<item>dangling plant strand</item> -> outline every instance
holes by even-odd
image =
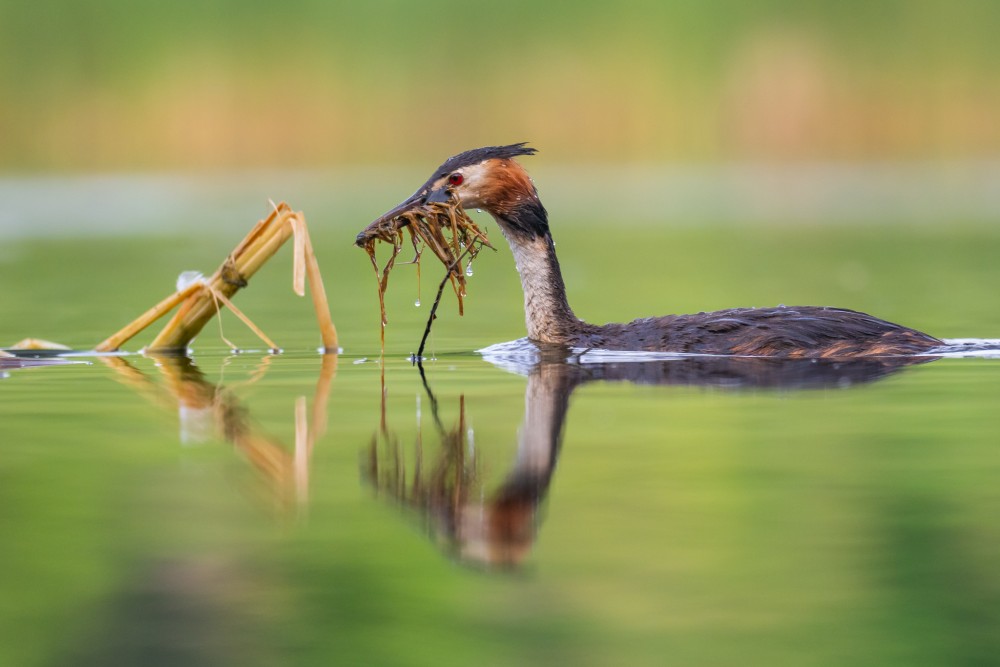
[[[445,285],[450,282],[456,295],[460,315],[464,314],[464,298],[466,294],[466,272],[462,270],[462,261],[467,256],[470,262],[476,257],[483,246],[493,248],[485,234],[467,214],[453,196],[449,201],[428,203],[388,220],[371,226],[364,231],[359,243],[369,255],[376,277],[380,305],[381,339],[383,351],[386,321],[385,298],[389,275],[402,248],[405,231],[409,233],[415,252],[413,263],[417,265],[418,281],[423,249],[429,249],[447,269],[439,289],[417,355],[421,357]],[[380,242],[392,244],[392,253],[380,269],[375,246]]]

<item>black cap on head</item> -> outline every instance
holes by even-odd
[[[488,159],[507,159],[524,155],[534,155],[538,149],[526,146],[527,141],[514,144],[501,146],[490,146],[473,149],[463,152],[449,158],[440,166],[432,180],[461,168],[482,162]]]

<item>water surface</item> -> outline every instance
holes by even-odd
[[[290,295],[290,261],[282,255],[238,298],[242,307],[286,352],[229,354],[211,323],[188,358],[84,357],[86,363],[0,370],[0,504],[5,547],[0,552],[0,665],[661,664],[988,664],[1000,651],[998,558],[1000,361],[983,357],[830,363],[687,359],[515,366],[492,363],[473,351],[524,335],[519,290],[507,250],[479,258],[462,320],[446,301],[422,372],[406,360],[418,342],[428,308],[413,308],[417,281],[401,266],[390,289],[385,357],[381,362],[374,283],[366,257],[349,244],[364,221],[308,215],[345,352],[321,357],[309,305]],[[582,220],[553,222],[571,298],[579,314],[596,321],[733,306],[813,303],[857,308],[949,338],[1000,336],[998,233],[993,226],[732,226],[615,228]],[[169,292],[180,270],[212,270],[236,239],[157,233],[22,241],[0,248],[0,343],[38,335],[84,350]],[[228,316],[224,334],[249,350],[261,345]]]

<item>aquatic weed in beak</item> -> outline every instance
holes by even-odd
[[[378,289],[381,319],[381,342],[384,350],[384,330],[387,323],[384,298],[388,283],[388,277],[403,246],[404,230],[408,231],[415,254],[412,263],[417,265],[418,282],[420,274],[420,261],[425,248],[429,248],[447,269],[438,292],[418,354],[421,354],[445,284],[450,281],[457,297],[460,316],[464,313],[463,299],[466,295],[466,272],[462,270],[461,263],[467,256],[470,263],[484,246],[492,248],[486,235],[466,213],[456,196],[452,193],[442,202],[438,197],[409,202],[407,206],[398,207],[399,214],[392,217],[382,216],[359,234],[356,243],[368,253],[375,271]],[[392,253],[383,267],[379,267],[375,249],[378,242],[390,243],[393,247]]]

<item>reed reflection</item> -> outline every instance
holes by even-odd
[[[115,371],[115,377],[151,402],[168,411],[176,411],[179,419],[181,443],[188,445],[220,439],[231,444],[252,466],[263,483],[265,501],[281,512],[296,507],[303,510],[308,501],[309,483],[309,463],[315,441],[325,433],[327,426],[327,406],[332,381],[336,374],[337,355],[322,355],[322,362],[310,413],[305,395],[297,398],[294,411],[295,442],[291,447],[263,430],[252,418],[249,409],[238,399],[236,389],[242,385],[255,383],[263,377],[272,361],[270,356],[262,357],[261,364],[246,382],[229,386],[210,382],[190,357],[179,355],[147,355],[154,359],[164,382],[159,383],[122,357],[101,357],[102,361]]]
[[[464,395],[458,396],[459,417],[448,427],[439,418],[438,402],[420,365],[425,391],[430,401],[438,446],[428,456],[420,429],[410,451],[388,425],[384,385],[379,426],[369,444],[362,474],[380,495],[417,514],[429,537],[447,554],[461,562],[490,569],[516,569],[531,553],[538,533],[541,506],[549,489],[559,456],[572,392],[579,386],[593,381],[620,381],[638,384],[700,386],[734,390],[784,390],[843,389],[880,380],[909,366],[924,363],[933,358],[872,358],[842,361],[715,357],[690,357],[648,362],[593,363],[566,360],[563,354],[528,365],[486,358],[499,366],[527,376],[524,413],[518,434],[516,455],[498,487],[488,493],[481,472],[488,465],[482,458],[490,449],[471,442]]]

